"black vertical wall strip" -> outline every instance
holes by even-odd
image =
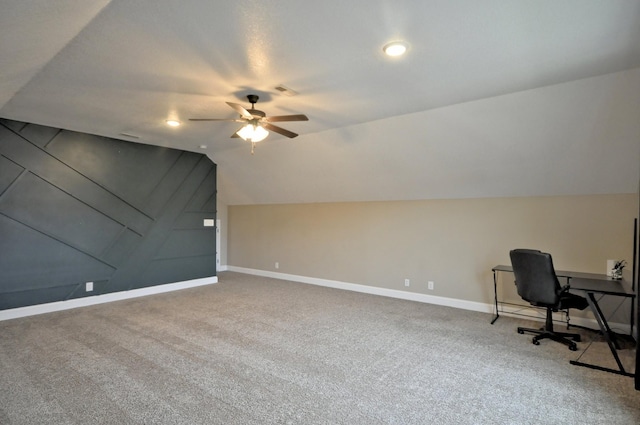
[[[640,296],[637,295],[640,291],[640,231],[636,225],[634,230],[636,231],[635,238],[635,242],[636,244],[634,254],[635,252],[634,263],[634,282],[636,294],[636,341],[635,375],[634,380],[634,386],[636,390],[640,391]],[[639,180],[638,192],[639,196],[638,215],[636,219],[637,224],[640,217],[640,182]]]
[[[203,227],[203,219],[214,219],[216,214],[216,165],[203,155],[184,151],[134,143],[25,123],[0,119],[0,310],[64,300],[215,276],[215,227]],[[85,282],[94,282],[94,292],[85,292]]]

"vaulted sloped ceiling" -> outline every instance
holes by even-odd
[[[289,0],[186,1],[39,0],[3,4],[0,19],[0,117],[149,144],[205,153],[218,165],[220,201],[237,204],[617,193],[637,192],[640,169],[640,0],[443,1],[431,0],[365,0],[317,2]],[[257,107],[270,115],[305,113],[311,120],[281,125],[301,135],[293,140],[273,133],[250,154],[249,143],[228,137],[239,127],[233,122],[188,122],[188,118],[237,116],[224,102],[246,103],[248,93],[261,95]],[[382,45],[397,38],[409,43],[408,55],[392,60],[382,55]],[[282,84],[299,93],[286,97],[274,88]],[[168,119],[179,119],[184,125],[172,129],[164,123]]]

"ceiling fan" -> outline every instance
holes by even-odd
[[[245,125],[231,136],[232,138],[239,137],[252,143],[252,155],[254,149],[255,143],[262,141],[269,135],[269,131],[275,132],[290,138],[296,138],[298,134],[272,124],[274,122],[299,121],[308,121],[308,117],[303,114],[273,116],[269,117],[262,111],[255,109],[259,96],[254,94],[250,94],[246,96],[251,105],[251,109],[246,109],[240,104],[230,102],[226,102],[230,107],[240,114],[240,118],[232,119],[200,118],[190,118],[189,121],[227,121],[245,123]]]

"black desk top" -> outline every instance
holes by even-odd
[[[591,292],[629,297],[635,297],[635,294],[630,283],[623,279],[614,279],[604,274],[586,273],[580,272],[556,270],[556,275],[560,278],[567,278],[569,283],[570,289]],[[499,265],[492,268],[492,271],[513,272],[512,266],[504,265]]]

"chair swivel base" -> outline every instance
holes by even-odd
[[[571,351],[577,351],[577,345],[574,341],[578,342],[582,341],[579,334],[571,333],[558,332],[546,330],[545,328],[537,329],[518,327],[517,330],[519,334],[523,334],[526,332],[535,334],[536,336],[533,337],[532,342],[535,345],[540,345],[539,341],[543,339],[551,339],[557,342],[563,343],[568,346]]]

